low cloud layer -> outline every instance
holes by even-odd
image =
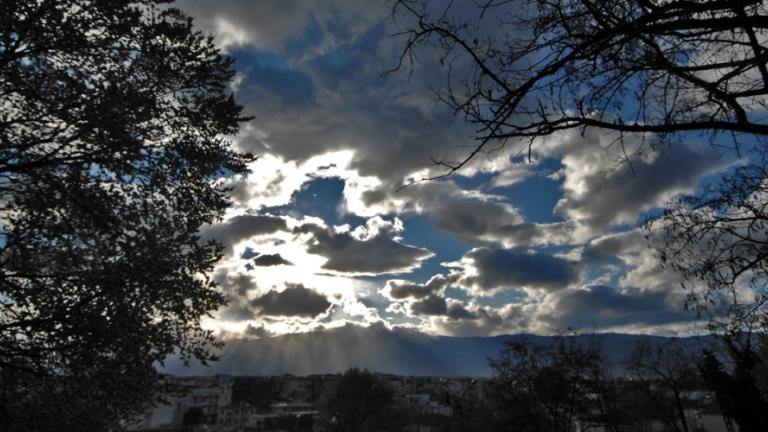
[[[632,325],[639,326],[652,326],[692,320],[692,315],[684,312],[681,304],[674,304],[665,293],[630,289],[621,290],[607,286],[590,286],[583,289],[575,289],[558,293],[551,305],[551,312],[544,313],[538,318],[548,323],[554,329],[582,329],[619,327]]]

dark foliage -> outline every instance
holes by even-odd
[[[277,379],[272,377],[237,377],[233,379],[232,388],[232,404],[243,402],[253,405],[260,411],[268,412],[272,402],[278,398],[279,390]]]
[[[693,413],[707,403],[700,395],[701,390],[714,392],[715,399],[711,401],[722,415],[726,425],[737,426],[740,431],[765,431],[768,408],[768,393],[763,385],[766,366],[759,353],[766,348],[760,340],[753,345],[726,338],[717,339],[717,343],[701,350],[673,339],[660,344],[641,339],[625,360],[626,380],[610,374],[610,366],[600,352],[600,347],[594,343],[579,345],[574,338],[561,338],[552,344],[536,344],[527,338],[508,345],[491,364],[496,374],[489,384],[488,397],[479,406],[492,410],[486,419],[470,426],[467,430],[549,431],[569,431],[591,429],[611,431],[660,430],[679,432],[701,430]]]
[[[748,432],[765,431],[768,427],[768,395],[759,388],[755,373],[765,369],[764,361],[758,354],[758,350],[750,344],[737,343],[729,338],[726,342],[726,353],[730,368],[725,366],[717,354],[709,350],[705,350],[700,365],[701,375],[707,386],[715,392],[724,416],[737,425],[739,431]]]
[[[204,416],[202,409],[197,407],[193,407],[188,410],[184,415],[182,421],[182,425],[187,426],[196,426],[202,424]]]
[[[501,405],[499,414],[502,418],[503,430],[569,432],[577,430],[579,424],[599,424],[608,431],[618,431],[622,418],[615,404],[617,400],[615,380],[605,359],[597,338],[582,344],[576,337],[558,336],[553,342],[544,344],[536,344],[527,338],[511,341],[496,359],[491,360],[490,364],[494,372],[495,396]]]
[[[397,430],[398,422],[402,417],[394,416],[395,408],[394,394],[391,388],[377,376],[365,370],[349,369],[326,394],[322,396],[319,404],[321,413],[327,430],[335,432],[367,432],[393,430]]]
[[[119,418],[148,404],[160,385],[153,367],[171,353],[205,362],[212,359],[212,334],[200,328],[200,318],[225,302],[206,275],[220,255],[219,245],[199,243],[197,228],[220,217],[227,204],[226,191],[212,180],[219,175],[244,171],[250,156],[233,153],[225,136],[234,134],[245,119],[227,89],[232,73],[231,60],[221,56],[208,36],[195,31],[189,18],[177,10],[158,6],[159,1],[64,0],[7,0],[0,5],[0,353],[0,430],[98,430],[112,427]]]
[[[686,410],[691,407],[685,397],[685,392],[703,387],[694,352],[680,345],[680,341],[674,338],[662,343],[654,343],[649,339],[641,339],[635,346],[634,350],[626,360],[626,368],[634,383],[632,390],[636,391],[639,397],[632,402],[634,410],[637,414],[636,418],[650,417],[661,421],[666,429],[672,432],[693,432],[695,427],[686,416]]]

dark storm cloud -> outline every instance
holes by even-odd
[[[453,302],[448,305],[448,309],[445,319],[432,321],[442,332],[455,336],[486,336],[496,334],[506,334],[526,331],[529,318],[520,305],[509,304],[499,308],[487,307],[478,307],[468,311],[461,303]]]
[[[325,107],[297,107],[249,105],[249,110],[262,121],[254,135],[247,135],[248,131],[243,132],[242,144],[243,150],[258,153],[269,152],[280,156],[289,161],[303,162],[314,156],[336,151],[353,149],[356,155],[349,168],[356,171],[362,176],[372,176],[382,181],[382,185],[365,193],[366,205],[372,205],[386,200],[399,198],[397,191],[403,184],[403,179],[417,171],[422,170],[433,156],[447,154],[455,157],[453,149],[460,148],[465,139],[464,128],[460,125],[446,126],[445,122],[423,117],[416,111],[406,109],[376,92],[363,101],[347,101],[353,106]],[[393,111],[393,106],[399,108],[397,112]]]
[[[466,141],[470,135],[463,122],[450,122],[450,110],[435,103],[431,88],[439,87],[445,78],[429,65],[440,66],[439,53],[424,52],[420,59],[425,66],[414,67],[410,74],[392,74],[381,80],[380,73],[393,67],[400,47],[389,34],[391,8],[379,0],[349,1],[265,1],[229,0],[213,2],[199,0],[184,0],[180,5],[218,36],[218,40],[228,45],[242,47],[237,51],[240,82],[235,94],[249,114],[259,119],[252,127],[243,129],[238,140],[239,149],[258,154],[270,153],[291,162],[301,163],[315,156],[341,150],[355,150],[350,168],[362,176],[376,177],[382,184],[363,193],[366,205],[402,200],[399,188],[408,177],[427,168],[436,175],[443,168],[429,165],[430,158],[456,160],[467,156]],[[240,198],[255,195],[242,185],[234,185]],[[266,60],[260,60],[265,52],[271,53]]]
[[[431,295],[421,300],[412,303],[410,307],[410,313],[414,315],[431,316],[444,316],[452,320],[475,320],[481,317],[477,313],[469,310],[460,302],[453,300],[448,300],[438,295]],[[482,310],[478,310],[484,318],[488,314]]]
[[[464,259],[476,269],[476,275],[464,277],[461,281],[464,286],[471,287],[476,287],[482,290],[492,290],[498,288],[510,288],[527,287],[542,288],[552,290],[561,289],[578,281],[580,273],[578,265],[574,262],[542,253],[528,253],[521,251],[501,249],[476,248],[464,255]]]
[[[269,266],[288,265],[292,265],[291,262],[283,258],[280,254],[276,253],[277,254],[266,254],[260,255],[253,260],[253,263],[257,266]]]
[[[387,282],[387,288],[389,296],[393,299],[402,299],[410,297],[415,298],[423,298],[441,291],[451,284],[458,280],[458,276],[454,275],[445,275],[439,274],[434,276],[426,284],[420,284],[407,281],[391,280]]]
[[[475,311],[468,310],[461,302],[454,299],[449,299],[437,294],[430,294],[410,304],[410,314],[416,316],[442,316],[454,321],[463,320],[474,320],[480,317]],[[478,312],[482,312],[479,308]]]
[[[437,228],[459,235],[463,238],[478,238],[490,234],[495,234],[500,227],[521,222],[522,218],[513,207],[498,203],[469,200],[460,200],[436,205],[432,213],[437,220]]]
[[[435,290],[427,284],[421,284],[404,281],[395,281],[389,280],[387,284],[390,296],[394,299],[402,299],[410,297],[417,298],[423,298],[433,293]]]
[[[444,315],[448,312],[446,301],[444,298],[435,295],[431,295],[424,299],[413,303],[410,308],[413,315]]]
[[[666,293],[634,289],[620,291],[612,287],[599,285],[582,289],[568,290],[557,293],[556,299],[552,305],[552,312],[538,317],[555,329],[571,328],[575,329],[596,327],[601,328],[613,326],[632,325],[655,325],[686,321],[692,317],[679,305],[671,303]]]
[[[264,235],[287,230],[286,221],[279,217],[267,215],[240,215],[229,219],[223,223],[205,226],[200,230],[201,240],[208,240],[212,239],[220,241],[225,247],[225,252],[231,255],[233,246],[238,242],[256,235]]]
[[[446,316],[453,320],[474,320],[480,318],[477,314],[467,309],[460,303],[452,303],[448,305]]]
[[[274,291],[270,291],[257,298],[253,299],[250,304],[259,311],[262,315],[294,317],[312,318],[326,312],[330,308],[331,304],[326,297],[300,284],[286,284],[286,289],[280,292]]]
[[[434,255],[430,251],[420,248],[399,243],[393,239],[387,231],[381,231],[372,237],[362,240],[354,237],[349,233],[338,233],[313,224],[305,224],[297,229],[296,233],[313,233],[313,238],[309,241],[308,252],[326,257],[328,261],[323,265],[324,269],[348,273],[377,274],[403,272],[417,267],[420,261]]]

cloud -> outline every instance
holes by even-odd
[[[412,303],[410,307],[410,312],[415,315],[443,316],[451,320],[474,320],[480,318],[483,312],[477,312],[482,309],[477,309],[474,311],[469,310],[459,301],[448,299],[435,295],[431,295],[425,299]]]
[[[491,187],[508,187],[522,182],[535,174],[534,164],[524,163],[520,163],[512,164],[501,171],[491,182]]]
[[[200,231],[201,241],[213,239],[221,242],[225,248],[225,253],[232,254],[234,245],[253,236],[271,234],[280,231],[287,231],[287,225],[284,219],[276,216],[266,215],[241,215],[230,218],[222,223],[203,226]]]
[[[255,318],[254,312],[248,301],[248,293],[257,289],[257,285],[254,279],[250,275],[241,273],[233,273],[229,274],[224,270],[219,270],[214,276],[214,280],[223,292],[228,303],[221,309],[217,313],[218,318],[224,321],[237,322],[250,320]]]
[[[647,241],[639,230],[638,229],[627,231],[621,233],[605,235],[592,240],[589,244],[584,247],[583,256],[590,259],[602,259],[620,256],[629,253],[636,253],[648,248]]]
[[[681,304],[674,304],[665,293],[645,291],[637,289],[628,289],[620,290],[612,287],[600,285],[562,291],[554,294],[537,318],[546,323],[554,330],[601,328],[619,327],[631,325],[651,326],[691,320],[691,316],[685,312]]]
[[[324,29],[333,25],[343,25],[349,28],[353,35],[363,33],[388,11],[385,5],[374,0],[349,2],[294,0],[221,0],[213,2],[206,0],[181,0],[175,5],[194,16],[197,23],[215,34],[219,45],[225,47],[253,47],[261,50],[276,51],[284,49],[289,42],[302,38],[313,23]],[[318,40],[316,50],[334,41]]]
[[[256,2],[237,0],[226,0],[213,2],[202,0],[183,0],[177,5],[194,16],[198,24],[212,31],[217,37],[217,43],[221,46],[226,47],[250,45],[263,49],[280,48],[289,40],[301,34],[309,19],[309,10],[306,2],[299,0],[264,0]]]
[[[252,300],[249,304],[258,310],[262,315],[275,316],[313,318],[328,311],[331,305],[326,297],[300,284],[286,284],[286,288],[280,292],[272,290]]]
[[[216,34],[220,44],[241,48],[237,53],[240,70],[237,98],[258,121],[245,126],[236,140],[237,148],[263,156],[253,165],[268,169],[254,169],[253,174],[233,179],[235,200],[254,209],[264,202],[274,203],[291,195],[289,191],[296,188],[297,168],[314,157],[346,151],[353,154],[346,165],[345,210],[363,216],[386,214],[380,210],[404,202],[398,191],[405,182],[443,172],[442,168],[431,164],[430,157],[457,160],[464,155],[470,136],[464,123],[450,121],[449,109],[437,104],[438,109],[422,109],[423,104],[413,105],[413,99],[432,100],[431,84],[441,80],[430,67],[416,66],[412,76],[393,74],[382,80],[381,73],[393,66],[400,47],[399,42],[387,34],[389,8],[378,0],[354,2],[322,1],[266,1],[227,0],[220,2],[185,0],[179,5]],[[280,160],[277,170],[269,166],[272,160]]]
[[[549,290],[562,289],[578,281],[580,274],[580,269],[577,263],[542,253],[530,253],[518,250],[496,249],[483,248],[474,249],[464,255],[461,262],[467,273],[460,281],[462,286],[481,292],[504,288],[539,288]]]
[[[328,261],[323,265],[324,269],[346,273],[361,274],[377,274],[406,272],[416,268],[422,260],[429,258],[433,255],[431,251],[421,248],[400,243],[394,239],[388,226],[376,226],[369,222],[366,228],[352,232],[340,232],[314,224],[305,224],[297,228],[295,232],[301,234],[311,232],[312,236],[308,242],[308,252],[326,257]]]
[[[701,177],[724,165],[712,149],[693,143],[657,149],[641,148],[641,141],[628,137],[626,152],[645,151],[626,164],[622,149],[609,134],[594,130],[564,132],[536,142],[534,159],[563,167],[555,174],[562,184],[555,223],[537,223],[522,216],[539,213],[499,189],[528,181],[544,164],[520,163],[515,143],[470,163],[460,174],[446,180],[418,183],[401,190],[403,184],[444,172],[429,160],[460,161],[472,144],[472,133],[461,121],[450,122],[444,106],[435,103],[428,88],[437,87],[444,77],[427,65],[434,60],[427,51],[411,77],[401,73],[382,78],[401,42],[388,36],[385,7],[367,2],[310,1],[184,0],[178,6],[191,12],[237,59],[236,97],[255,118],[234,140],[235,148],[260,155],[249,172],[222,180],[233,192],[231,214],[242,214],[201,230],[202,239],[219,238],[228,256],[249,246],[241,260],[227,258],[219,265],[230,304],[219,313],[221,319],[231,322],[267,317],[262,325],[275,332],[300,331],[322,323],[268,317],[318,317],[329,326],[376,310],[391,325],[412,325],[437,334],[482,335],[519,331],[540,331],[590,318],[568,308],[567,301],[586,302],[594,296],[594,311],[604,323],[612,313],[638,320],[620,300],[594,288],[573,289],[576,285],[616,286],[614,294],[649,302],[670,301],[676,275],[660,270],[638,232],[604,235],[618,225],[631,224],[671,196],[694,188]],[[318,213],[317,198],[299,206],[296,192],[316,178],[342,178],[342,201]],[[465,254],[447,275],[436,275],[423,284],[394,278],[381,287],[381,278],[359,278],[355,276],[401,273],[417,270],[434,252],[439,259],[426,262],[426,266]],[[419,243],[405,244],[401,222],[416,213],[441,232],[413,235]],[[258,290],[253,280],[240,272],[257,264],[261,287],[282,286],[287,278],[305,284],[251,298]],[[503,290],[526,289],[526,304],[509,304],[515,300],[487,296]],[[374,294],[383,300],[375,309],[353,306],[356,300]],[[445,290],[453,285],[463,288],[461,301],[446,297]],[[368,219],[364,225],[343,228],[332,224],[357,224],[357,215]],[[303,216],[333,214],[333,222]],[[424,268],[417,280],[440,271]],[[541,249],[545,245],[570,246],[565,248]],[[325,298],[305,285],[329,294]],[[289,296],[299,299],[292,310]],[[343,300],[329,296],[344,291]],[[399,307],[400,314],[385,314]]]
[[[247,338],[253,338],[257,339],[261,338],[265,338],[273,336],[273,333],[266,329],[263,325],[255,326],[248,324],[241,334]]]
[[[410,212],[426,214],[435,220],[437,229],[448,232],[471,244],[494,244],[508,247],[553,244],[564,244],[570,242],[577,227],[573,222],[535,223],[526,222],[516,207],[503,201],[507,197],[490,194],[475,190],[467,191],[460,188],[452,181],[443,181],[418,183],[392,194],[385,188],[365,190],[359,197],[354,197],[345,189],[346,198],[358,203],[352,206],[358,212],[378,208],[378,211],[399,213]]]
[[[441,316],[451,320],[473,320],[478,319],[482,316],[487,316],[480,309],[476,307],[472,310],[467,309],[462,302],[454,299],[447,299],[439,295],[431,294],[419,300],[410,303],[410,314],[417,316]]]
[[[448,310],[445,316],[435,316],[430,318],[426,328],[432,332],[454,336],[484,336],[528,332],[532,331],[531,310],[534,306],[528,305],[509,304],[497,308],[485,306],[481,307],[475,305],[469,308],[464,307],[461,303],[449,300]]]
[[[548,223],[538,223],[526,222],[516,207],[504,201],[509,199],[503,196],[490,194],[477,190],[463,190],[452,180],[414,184],[391,195],[387,188],[367,190],[357,199],[362,203],[354,206],[359,212],[361,207],[399,214],[406,212],[425,214],[431,217],[436,223],[436,228],[453,234],[466,242],[476,246],[489,246],[510,248],[526,246],[561,245],[573,243],[579,227],[574,221],[567,221]],[[345,187],[345,195],[349,196]]]
[[[223,268],[214,275],[214,280],[224,292],[232,296],[240,298],[247,297],[247,292],[257,289],[257,286],[254,280],[250,275],[242,273],[228,273]]]
[[[288,265],[292,265],[292,263],[284,258],[278,253],[274,254],[264,254],[260,255],[253,259],[253,263],[257,266],[269,266]]]
[[[448,298],[445,310],[441,309],[438,300],[434,300],[428,305],[422,305],[411,312],[430,317],[424,328],[432,332],[457,336],[507,334],[525,332],[544,334],[561,332],[565,330],[602,331],[631,331],[693,324],[693,316],[685,311],[680,300],[676,296],[634,288],[624,289],[601,285],[580,288],[571,288],[547,293],[544,298],[528,303],[511,303],[498,307],[471,305],[467,308],[460,302]]]
[[[479,315],[475,312],[471,311],[464,307],[464,305],[459,302],[454,302],[448,303],[448,307],[446,313],[447,317],[453,320],[474,320],[479,318]]]
[[[691,191],[698,184],[701,177],[726,166],[728,162],[710,146],[683,143],[658,149],[652,148],[639,136],[626,136],[623,144],[616,142],[617,135],[609,131],[587,129],[583,134],[578,130],[564,132],[542,143],[537,150],[541,157],[560,157],[563,167],[563,196],[556,205],[556,212],[597,231],[616,225],[634,223],[643,212],[662,206],[671,196]]]
[[[409,297],[416,298],[423,298],[440,292],[448,286],[458,280],[458,275],[447,275],[437,274],[424,284],[420,284],[402,280],[391,280],[387,281],[386,287],[383,293],[392,299],[404,299]]]
[[[419,315],[445,315],[447,312],[447,305],[445,299],[442,297],[434,295],[430,295],[422,300],[417,301],[411,304],[410,309],[412,314]]]
[[[561,245],[569,243],[573,241],[573,235],[577,228],[575,224],[571,221],[564,222],[542,223],[523,223],[499,226],[495,233],[502,244],[509,248],[525,246],[556,245]]]
[[[219,311],[217,315],[219,319],[223,321],[236,322],[246,321],[254,319],[255,315],[253,309],[249,305],[238,302],[232,302]]]
[[[463,238],[474,239],[495,234],[500,227],[516,224],[522,222],[522,218],[514,207],[508,204],[476,201],[472,200],[457,200],[446,203],[437,203],[431,212],[436,218],[438,228],[454,233]]]
[[[636,287],[645,291],[655,291],[676,294],[679,298],[685,295],[680,289],[680,283],[683,277],[668,267],[662,267],[656,255],[657,252],[650,247],[649,243],[657,240],[660,233],[656,232],[650,234],[647,239],[639,227],[628,231],[598,237],[585,246],[582,254],[585,260],[599,261],[614,258],[620,261],[624,268],[620,269],[619,287],[626,288]],[[698,285],[695,281],[691,281],[691,288]]]

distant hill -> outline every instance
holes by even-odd
[[[465,337],[431,336],[413,330],[401,329],[390,330],[382,326],[363,327],[352,324],[330,330],[257,339],[228,341],[219,361],[205,367],[198,364],[185,367],[176,359],[167,360],[164,372],[180,375],[206,375],[221,374],[244,375],[278,375],[285,374],[304,375],[341,372],[352,367],[365,368],[372,371],[402,375],[447,376],[487,376],[491,374],[487,360],[498,355],[506,341],[522,337],[522,335],[510,335],[490,337]],[[634,343],[643,336],[624,334],[607,333],[598,335],[609,359],[617,369],[621,369],[622,360],[632,351]],[[711,337],[685,338],[679,341],[697,352],[703,344],[712,343]],[[547,343],[550,337],[528,335],[535,343]],[[665,337],[651,336],[656,340],[663,341]]]

